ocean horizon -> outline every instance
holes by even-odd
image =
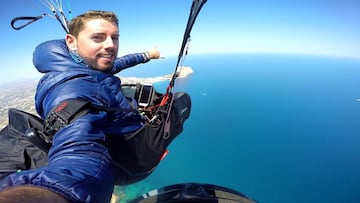
[[[219,55],[189,55],[184,63],[185,66],[190,66],[194,71],[189,77],[176,80],[175,91],[184,91],[190,93],[192,100],[192,109],[190,117],[185,124],[183,133],[170,145],[168,155],[160,164],[153,174],[143,181],[126,187],[117,187],[116,191],[129,199],[153,189],[179,183],[193,182],[214,184],[230,188],[243,193],[260,202],[273,203],[334,202],[360,202],[360,146],[360,79],[360,59],[341,58],[318,56],[267,54],[221,54]],[[160,61],[130,70],[124,74],[146,75],[150,73],[160,75],[174,69],[176,61]],[[165,90],[168,82],[161,82],[155,85],[158,91]]]

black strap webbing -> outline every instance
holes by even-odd
[[[12,28],[16,30],[19,30],[32,23],[44,17],[47,14],[44,14],[40,16],[31,16],[17,17],[12,19],[11,24]],[[25,21],[25,23],[19,26],[15,26],[15,23],[18,21]]]
[[[71,100],[66,100],[61,103],[57,106],[49,113],[45,119],[44,125],[44,129],[48,134],[53,136],[57,131],[66,125],[68,125],[73,119],[82,115],[86,113],[90,107],[90,102],[86,100],[82,99],[69,99]]]
[[[49,113],[45,119],[44,124],[44,130],[50,137],[45,140],[52,142],[51,141],[52,137],[54,136],[56,132],[65,126],[69,124],[74,120],[79,117],[87,113],[90,109],[100,111],[111,112],[109,111],[135,112],[139,112],[135,109],[128,109],[117,107],[109,107],[91,104],[91,102],[84,99],[70,99],[64,101],[58,105]]]

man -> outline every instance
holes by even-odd
[[[130,105],[127,99],[122,95],[120,87],[121,83],[120,79],[113,75],[125,68],[154,59],[159,58],[160,54],[156,49],[148,52],[128,55],[117,59],[119,33],[117,16],[113,13],[101,11],[90,11],[73,19],[69,24],[69,32],[65,40],[69,52],[66,51],[64,42],[60,40],[46,42],[38,46],[35,51],[33,61],[38,71],[45,74],[38,84],[35,100],[36,111],[43,119],[58,105],[65,100],[78,98],[85,99],[94,104],[98,105],[130,109]],[[106,146],[106,135],[111,134],[120,136],[127,133],[134,132],[142,126],[142,119],[140,114],[132,111],[116,112],[100,112],[90,111],[58,131],[53,138],[52,145],[48,155],[49,160],[47,166],[40,168],[14,173],[4,178],[0,183],[0,202],[5,199],[25,199],[30,202],[34,201],[41,202],[47,201],[52,202],[109,202],[112,194],[114,181],[111,156]],[[129,179],[128,174],[124,173],[124,179]]]

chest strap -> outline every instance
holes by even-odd
[[[102,106],[91,104],[91,102],[84,99],[70,99],[64,101],[55,107],[46,117],[44,123],[44,130],[48,136],[44,137],[44,138],[47,143],[51,143],[52,138],[56,133],[59,130],[78,118],[79,117],[88,113],[90,109],[98,111],[113,112],[127,112],[140,113],[136,109],[132,108],[128,109],[117,107],[110,107]]]
[[[64,101],[57,106],[49,113],[45,119],[44,124],[44,129],[46,133],[50,135],[46,140],[51,142],[51,140],[53,136],[59,130],[63,127],[67,125],[73,120],[85,114],[89,111],[91,104],[89,101],[82,99],[70,99]]]

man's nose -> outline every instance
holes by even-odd
[[[105,48],[113,48],[117,45],[116,44],[112,38],[110,37],[108,37],[105,42],[104,45],[105,43]]]

